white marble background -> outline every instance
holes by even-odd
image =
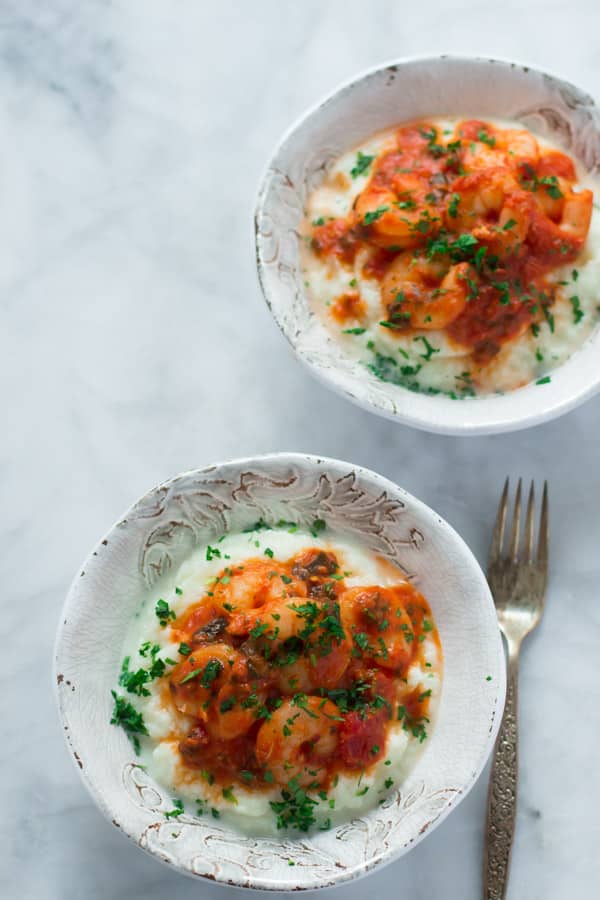
[[[259,175],[278,134],[308,105],[362,68],[396,56],[448,51],[507,56],[554,70],[600,97],[600,5],[575,0],[386,2],[382,0],[211,2],[185,0],[0,0],[0,364],[6,417],[0,444],[2,578],[0,684],[0,896],[26,900],[219,898],[228,891],[179,876],[134,848],[96,812],[64,748],[51,691],[51,649],[61,603],[72,575],[89,547],[139,494],[175,472],[230,456],[291,448],[344,457],[384,473],[428,502],[455,525],[483,561],[498,490],[506,473],[550,478],[553,520],[552,575],[546,619],[526,649],[522,670],[521,794],[510,898],[580,900],[597,896],[600,871],[598,844],[600,702],[599,397],[556,423],[512,435],[467,439],[429,436],[372,417],[322,388],[296,363],[266,312],[255,280],[250,212]],[[403,861],[343,890],[346,898],[475,900],[481,896],[480,872],[486,784],[483,778],[459,810]]]

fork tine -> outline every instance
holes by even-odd
[[[545,569],[548,563],[549,541],[549,514],[548,491],[548,485],[546,480],[544,484],[541,510],[537,554],[537,560]]]
[[[522,479],[519,477],[515,499],[511,529],[509,538],[508,553],[508,557],[516,561],[518,558],[521,518],[521,499]]]
[[[508,502],[509,479],[507,476],[503,489],[498,508],[490,546],[489,557],[490,564],[501,557],[504,541],[505,530]]]
[[[530,488],[526,512],[525,523],[524,548],[525,557],[528,563],[533,562],[534,552],[535,509],[534,483],[532,479]]]

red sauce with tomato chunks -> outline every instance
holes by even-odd
[[[366,310],[366,304],[360,297],[359,292],[349,292],[339,296],[332,305],[331,314],[338,322],[343,323],[350,319],[360,319],[364,314]]]
[[[427,736],[431,690],[407,686],[406,675],[413,664],[424,664],[423,647],[426,636],[439,643],[429,604],[413,586],[403,582],[395,586],[369,585],[347,588],[335,553],[312,546],[284,562],[252,557],[240,565],[223,568],[211,590],[172,624],[172,638],[179,643],[180,661],[164,679],[163,699],[193,723],[179,743],[181,780],[191,780],[201,772],[207,783],[230,792],[237,784],[255,790],[286,788],[327,791],[341,773],[361,774],[385,757],[390,726],[399,724],[421,741]]]
[[[359,238],[351,224],[344,219],[336,219],[315,227],[312,236],[312,247],[317,254],[336,256],[346,262],[353,262],[359,243]]]
[[[574,161],[558,150],[541,147],[531,132],[515,128],[504,128],[479,120],[466,120],[445,131],[426,121],[398,128],[392,145],[377,156],[367,157],[369,179],[347,216],[314,228],[312,246],[315,254],[353,264],[358,250],[364,251],[361,276],[381,281],[383,324],[391,334],[405,335],[407,331],[444,330],[454,342],[469,349],[483,366],[506,344],[546,317],[556,297],[557,283],[548,277],[558,268],[575,261],[583,249],[590,224],[593,192],[577,189]],[[332,316],[342,322],[339,311],[347,302],[346,294],[332,305]],[[368,310],[355,305],[352,317],[364,321]]]

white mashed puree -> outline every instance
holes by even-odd
[[[123,656],[130,656],[130,670],[148,666],[148,656],[139,655],[139,648],[147,642],[161,646],[157,657],[163,660],[180,660],[178,645],[170,639],[170,626],[161,627],[155,612],[157,601],[162,598],[178,616],[203,596],[224,566],[239,564],[250,557],[263,555],[266,546],[272,550],[274,559],[284,561],[305,548],[316,547],[335,551],[342,571],[351,573],[344,580],[348,587],[373,584],[392,585],[404,580],[400,572],[354,543],[342,539],[313,536],[299,530],[273,529],[225,536],[217,545],[222,557],[207,561],[206,547],[201,547],[184,563],[168,585],[148,596],[132,622],[124,643]],[[183,802],[187,813],[197,814],[199,810],[219,817],[249,833],[267,835],[276,834],[276,820],[269,803],[280,799],[280,789],[254,791],[235,785],[233,802],[223,796],[222,786],[210,785],[198,770],[183,766],[177,747],[179,739],[187,734],[194,723],[161,701],[156,680],[147,684],[150,695],[140,697],[118,690],[142,715],[150,737],[141,737],[140,762],[145,765],[149,774],[168,789],[174,801]],[[400,721],[390,726],[385,756],[366,773],[355,777],[340,775],[337,785],[330,788],[325,801],[312,794],[320,802],[314,813],[319,824],[329,820],[333,826],[378,804],[390,791],[400,786],[428,741],[421,742],[403,727]],[[423,667],[414,664],[408,673],[408,683],[431,691],[428,731],[432,728],[441,689],[442,662],[435,641],[426,634],[422,647]]]
[[[307,202],[305,231],[301,257],[305,289],[312,306],[348,356],[372,369],[379,377],[425,392],[443,392],[454,397],[467,397],[476,394],[502,393],[541,379],[564,362],[583,344],[600,320],[600,208],[595,201],[587,242],[579,259],[549,274],[548,281],[560,283],[550,318],[505,344],[492,362],[482,367],[473,362],[469,349],[451,341],[443,330],[412,331],[402,334],[379,326],[384,314],[379,280],[364,275],[365,250],[359,250],[353,265],[332,256],[318,257],[310,248],[310,223],[347,216],[357,198],[369,181],[370,171],[353,178],[350,171],[356,166],[358,152],[375,157],[391,147],[397,128],[380,133],[344,154],[331,167],[323,184],[312,192]],[[358,291],[367,308],[366,318],[341,324],[330,315],[329,309],[335,300],[351,289]],[[598,182],[578,168],[578,187],[593,189],[596,198],[600,199]],[[450,133],[458,120],[431,119],[443,132]],[[485,118],[487,122],[500,128],[524,128],[519,124]],[[536,136],[541,148],[560,148]],[[358,325],[360,333],[343,333]]]

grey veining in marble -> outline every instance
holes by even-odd
[[[596,756],[600,730],[599,473],[600,397],[558,421],[518,434],[468,439],[429,436],[371,416],[323,389],[295,362],[262,303],[254,273],[251,214],[258,177],[277,137],[296,115],[355,71],[395,56],[449,51],[514,57],[557,72],[600,97],[600,8],[590,0],[507,2],[319,2],[164,0],[4,0],[0,4],[0,364],[5,424],[0,444],[3,656],[0,668],[0,895],[30,900],[209,898],[243,894],[188,880],[135,849],[96,811],[65,751],[55,710],[50,674],[54,632],[67,584],[90,546],[137,496],[172,473],[226,457],[279,449],[296,449],[348,458],[386,474],[433,506],[457,528],[483,561],[498,490],[506,473],[549,477],[553,510],[552,576],[545,621],[524,650],[521,691],[521,793],[510,897],[531,900],[583,900],[596,895],[600,876],[597,813],[600,785]],[[483,778],[458,811],[405,859],[342,891],[351,900],[373,894],[384,900],[475,900],[481,896],[480,873],[486,785]]]

